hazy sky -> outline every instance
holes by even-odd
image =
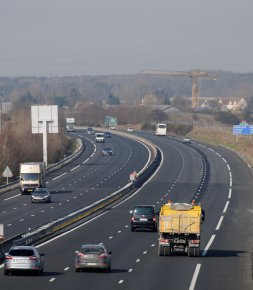
[[[139,73],[144,69],[157,69],[174,71],[198,69],[209,70],[223,70],[246,73],[253,72],[253,0],[116,0],[0,0],[0,76],[43,76],[129,74]]]

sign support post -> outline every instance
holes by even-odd
[[[43,160],[47,168],[48,163],[47,152],[47,134],[50,133],[58,133],[58,106],[55,105],[51,106],[43,105],[41,106],[31,106],[32,126],[32,133],[42,133],[43,135]]]

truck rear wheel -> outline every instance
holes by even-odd
[[[172,251],[171,250],[171,246],[167,247],[166,246],[164,250],[165,252],[166,257],[167,256],[171,256]]]
[[[191,257],[199,257],[200,255],[200,251],[199,247],[189,247],[188,250],[188,256]]]
[[[159,245],[158,250],[158,255],[160,256],[164,256],[164,247]]]

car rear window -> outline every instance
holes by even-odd
[[[28,256],[26,257],[32,256],[34,255],[34,251],[33,250],[25,249],[12,249],[14,250],[10,250],[9,254],[12,256]]]
[[[100,254],[104,253],[104,249],[99,247],[85,248],[87,247],[81,249],[81,253],[86,254]]]
[[[146,214],[153,214],[154,212],[154,208],[150,207],[137,207],[139,208],[135,208],[134,211],[135,214],[143,214],[141,215]]]

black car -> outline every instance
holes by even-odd
[[[104,132],[104,136],[107,138],[111,138],[111,133],[109,132]]]
[[[134,209],[130,211],[131,215],[131,231],[133,231],[138,228],[150,229],[154,231],[157,231],[157,227],[156,216],[155,207],[152,205],[138,205],[134,207]]]

